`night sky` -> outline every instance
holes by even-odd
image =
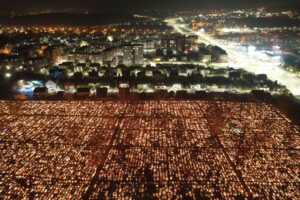
[[[15,14],[22,13],[34,12],[57,11],[88,11],[92,12],[115,11],[134,11],[142,9],[156,8],[169,9],[191,9],[224,8],[239,8],[248,7],[269,6],[273,6],[300,5],[300,0],[0,0],[1,4],[0,9],[0,14],[15,12]]]

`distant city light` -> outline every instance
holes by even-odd
[[[113,37],[112,36],[108,36],[107,39],[110,43],[111,42],[113,41]]]
[[[5,73],[5,77],[8,78],[10,78],[12,76],[11,73]]]
[[[80,43],[80,47],[88,46],[89,45],[87,41],[81,41]]]
[[[280,50],[282,48],[279,46],[273,46],[273,50]]]
[[[256,47],[252,45],[251,44],[248,48],[248,52],[251,53],[255,52],[256,51]]]

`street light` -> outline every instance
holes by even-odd
[[[6,78],[10,78],[11,77],[11,73],[6,73],[5,76]]]

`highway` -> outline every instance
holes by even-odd
[[[214,45],[218,46],[226,51],[228,55],[229,62],[228,64],[230,67],[242,69],[255,74],[267,74],[268,78],[273,81],[277,81],[279,84],[283,85],[295,96],[300,97],[300,79],[297,75],[287,71],[282,68],[278,62],[268,62],[260,60],[259,59],[249,55],[246,53],[242,52],[235,47],[232,47],[224,44],[220,41],[205,33],[200,31],[195,31],[189,28],[185,25],[177,23],[177,19],[169,19],[165,21],[169,24],[169,25],[173,27],[175,31],[185,35],[197,35],[201,41],[207,44]]]

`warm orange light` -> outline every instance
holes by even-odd
[[[3,47],[4,48],[0,50],[1,53],[7,55],[8,55],[12,54],[12,50],[13,50],[11,46],[10,45],[6,45]]]

